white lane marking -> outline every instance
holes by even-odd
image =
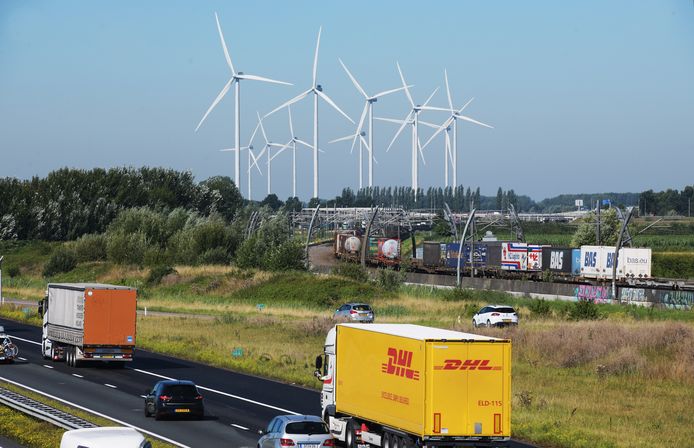
[[[10,335],[12,339],[16,339],[19,340],[40,346],[42,344],[39,342],[37,342],[26,339],[12,335]]]
[[[268,408],[295,415],[300,415],[300,413],[263,403],[243,397],[231,394],[217,390],[205,387],[198,385],[197,387],[200,389],[215,393],[232,398],[247,402]],[[139,369],[131,369],[141,373],[161,378],[163,379],[174,380],[174,378],[167,377],[165,376]],[[36,342],[25,339],[12,336],[14,338],[37,345],[41,345],[41,343]],[[45,367],[51,368],[53,367],[46,366]]]
[[[43,365],[43,367],[50,369],[52,369],[55,367],[47,365]]]
[[[300,415],[300,413],[289,410],[271,405],[228,393],[199,385],[196,386],[200,389],[215,393],[232,398],[247,402],[268,408],[279,411],[284,412],[295,415]],[[132,370],[145,374],[169,380],[175,380],[175,378],[169,377],[151,372],[139,369],[132,369]]]
[[[104,385],[111,388],[116,389],[117,389],[117,386],[106,383]]]
[[[232,427],[235,427],[239,429],[248,431],[249,429],[249,428],[239,425],[235,424],[231,424]]]
[[[18,359],[23,361],[27,361],[27,359],[22,357],[18,357]]]
[[[84,378],[83,376],[75,373],[73,373],[72,376],[74,376],[78,378]]]
[[[155,433],[136,426],[101,413],[61,398],[52,395],[39,390],[0,376],[0,380],[19,386],[31,391],[63,403],[93,414],[103,418],[105,418],[124,426],[130,427],[139,431],[167,442],[182,448],[190,448],[190,447]]]
[[[144,395],[140,395],[141,398],[146,398],[146,396]]]

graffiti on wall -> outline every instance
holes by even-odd
[[[619,293],[619,298],[621,303],[639,305],[650,305],[647,294],[645,289],[641,288],[628,288],[620,288]]]
[[[685,309],[690,309],[694,308],[694,291],[670,290],[671,291],[661,290],[656,290],[654,295],[657,302],[668,308]]]
[[[611,303],[611,295],[610,288],[604,286],[584,285],[579,285],[575,288],[574,295],[577,300],[581,300],[592,301],[595,303]]]

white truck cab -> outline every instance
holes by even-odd
[[[143,437],[139,432],[132,428],[122,427],[99,427],[66,431],[63,435],[61,441],[60,448],[151,448],[152,444]]]

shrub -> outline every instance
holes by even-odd
[[[596,320],[601,318],[597,305],[591,300],[579,300],[573,303],[569,310],[568,315],[569,319],[574,320]]]
[[[7,268],[7,274],[11,279],[20,275],[20,269],[19,267],[15,265],[12,265]]]
[[[229,264],[230,260],[229,255],[227,251],[224,247],[216,247],[207,250],[200,255],[197,260],[199,264],[208,264],[225,265]]]
[[[335,275],[344,277],[349,278],[358,282],[364,282],[368,281],[368,274],[365,268],[359,264],[345,262],[341,262],[332,268],[332,274]]]
[[[44,267],[43,274],[45,277],[49,277],[59,273],[62,273],[72,271],[77,265],[77,259],[73,250],[63,246],[53,253]]]
[[[529,309],[534,316],[541,317],[547,317],[551,315],[551,308],[548,302],[543,299],[537,300],[532,300],[528,306]]]
[[[295,240],[287,240],[279,245],[271,248],[267,253],[263,264],[265,268],[274,271],[297,270],[305,269],[305,252],[301,243]]]
[[[243,268],[247,268],[260,267],[261,263],[261,257],[256,248],[257,237],[253,236],[243,241],[237,250],[235,260],[238,267]]]
[[[102,234],[88,234],[82,236],[73,243],[74,249],[78,262],[101,261],[106,260],[107,256],[107,252],[106,235]]]
[[[145,253],[148,248],[148,244],[145,235],[139,232],[133,233],[124,233],[119,232],[109,234],[107,238],[107,255],[109,260],[115,263],[122,264],[128,264],[143,265]]]
[[[177,272],[173,267],[166,265],[160,265],[152,268],[149,273],[146,280],[148,285],[153,286],[159,284],[164,277],[170,274],[177,273]]]
[[[400,273],[394,270],[390,269],[378,269],[377,284],[384,290],[389,292],[393,292],[397,290],[403,282],[403,278]]]

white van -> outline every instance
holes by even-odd
[[[66,431],[63,435],[61,441],[60,448],[152,448],[151,443],[144,438],[139,432],[132,428],[124,427],[101,427],[97,428],[82,429]]]

